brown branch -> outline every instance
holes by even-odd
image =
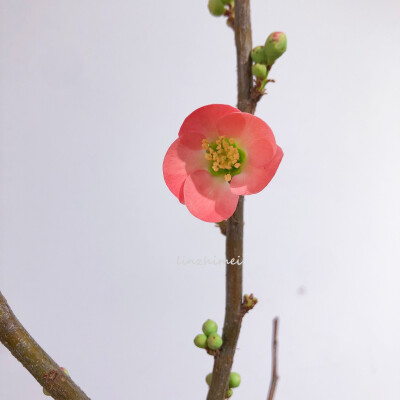
[[[242,273],[243,251],[243,207],[244,199],[241,195],[236,211],[226,223],[226,303],[223,336],[224,344],[215,358],[213,370],[213,377],[208,394],[207,400],[223,400],[228,386],[229,377],[232,366],[243,317],[242,308]],[[252,38],[250,14],[250,0],[236,0],[234,25],[237,60],[238,107],[242,112],[254,113],[257,104],[251,97],[253,81],[251,69],[250,53],[252,49]]]
[[[237,58],[237,74],[238,96],[238,108],[242,111],[254,114],[256,106],[256,101],[253,100],[251,96],[253,85],[253,78],[251,68],[252,62],[250,56],[252,48],[252,35],[250,13],[250,0],[237,0],[235,3],[235,39]]]
[[[277,371],[277,361],[278,339],[278,328],[279,320],[280,319],[276,318],[273,321],[273,329],[272,352],[272,369],[270,386],[268,395],[267,400],[273,400],[275,393],[276,388],[279,377]]]
[[[91,400],[86,395],[62,370],[28,333],[16,317],[4,297],[0,291],[0,340],[4,346],[8,348],[14,357],[17,358],[47,392],[56,400]]]

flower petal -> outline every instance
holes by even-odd
[[[207,222],[219,222],[227,219],[232,216],[237,206],[239,196],[231,192],[229,184],[224,181],[223,177],[218,177],[212,176],[208,171],[197,171],[189,175],[185,182],[183,191],[186,205],[189,211],[196,217]]]
[[[163,173],[165,182],[172,193],[178,198],[180,202],[184,204],[183,185],[189,174],[200,169],[208,169],[207,162],[204,157],[204,150],[192,150],[181,143],[179,139],[176,139],[168,150],[165,156],[163,164]]]
[[[272,160],[266,165],[262,167],[251,164],[246,164],[246,165],[241,173],[233,177],[230,186],[232,193],[239,195],[248,195],[257,193],[264,189],[267,186],[274,176],[278,168],[283,156],[283,150],[277,145],[277,150]]]
[[[228,114],[235,113],[239,113],[241,112],[237,109],[228,105],[216,104],[212,104],[200,108],[191,113],[184,121],[180,129],[179,134],[182,143],[193,149],[200,149],[202,144],[202,140],[206,138],[211,141],[217,140],[217,123],[220,118]]]
[[[247,156],[247,162],[257,166],[262,166],[267,164],[273,157],[276,151],[276,144],[274,136],[271,129],[263,120],[251,114],[245,113],[231,113],[218,120],[217,125],[218,133],[228,138],[234,138],[236,141],[238,146],[246,152]]]

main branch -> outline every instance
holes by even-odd
[[[0,340],[4,346],[8,348],[15,358],[17,358],[47,392],[56,400],[91,400],[86,395],[62,370],[28,333],[19,321],[9,306],[5,298],[0,291]]]
[[[226,258],[227,262],[226,269],[226,305],[223,338],[224,343],[220,351],[215,358],[212,380],[207,400],[223,400],[228,387],[228,383],[239,336],[243,314],[242,309],[242,273],[243,251],[243,206],[244,200],[241,195],[236,211],[226,223]],[[252,49],[252,38],[249,0],[235,0],[235,18],[234,25],[237,60],[238,107],[242,112],[255,113],[256,102],[251,97],[253,83],[252,79],[250,53]]]

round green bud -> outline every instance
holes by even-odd
[[[216,350],[220,348],[222,346],[223,342],[222,338],[216,333],[214,333],[209,336],[208,335],[207,344],[210,350]]]
[[[225,11],[225,7],[223,2],[221,1],[223,0],[209,0],[208,4],[208,8],[211,14],[215,16],[219,16],[223,15]]]
[[[207,336],[203,334],[198,334],[194,339],[194,344],[198,347],[204,349],[207,347]]]
[[[239,374],[235,372],[231,372],[229,379],[229,388],[235,388],[239,386],[241,382],[241,378]]]
[[[233,0],[221,0],[224,5],[233,4]]]
[[[257,63],[252,66],[252,72],[255,77],[262,80],[267,76],[267,66],[264,64]]]
[[[251,52],[251,58],[253,62],[258,63],[265,64],[266,62],[266,57],[265,53],[264,48],[263,46],[256,46]]]
[[[43,388],[43,394],[47,396],[50,396],[50,394],[47,390]]]
[[[211,385],[212,377],[212,373],[209,373],[206,377],[206,382],[209,386]]]
[[[232,389],[228,389],[225,395],[226,400],[227,399],[229,398],[233,395],[233,391]]]
[[[284,32],[272,32],[268,37],[265,44],[264,49],[266,57],[267,63],[268,65],[272,65],[287,49],[287,38]]]
[[[215,321],[209,319],[203,324],[202,329],[205,335],[208,336],[211,334],[216,333],[218,329],[218,327]]]

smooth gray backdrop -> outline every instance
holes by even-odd
[[[125,399],[205,399],[207,388],[203,378],[212,368],[212,359],[191,344],[205,319],[214,318],[222,326],[224,310],[224,267],[180,265],[177,258],[217,260],[224,257],[224,239],[213,225],[196,220],[169,192],[162,179],[162,159],[185,117],[196,108],[211,103],[236,104],[235,52],[232,33],[223,20],[210,16],[203,1],[0,0],[0,288],[27,329],[94,400]],[[254,292],[261,302],[245,319],[233,369],[242,374],[242,386],[234,392],[234,400],[265,399],[269,382],[272,317],[281,317],[279,360],[280,379],[276,399],[371,400],[375,399],[396,400],[400,399],[400,187],[400,73],[400,3],[396,0],[279,0],[252,0],[254,46],[261,44],[272,30],[284,30],[288,36],[288,51],[270,72],[276,83],[268,86],[268,94],[259,105],[256,114],[269,123],[286,155],[274,180],[264,192],[245,199],[245,292]],[[4,347],[0,347],[0,400],[44,399],[41,388]]]

